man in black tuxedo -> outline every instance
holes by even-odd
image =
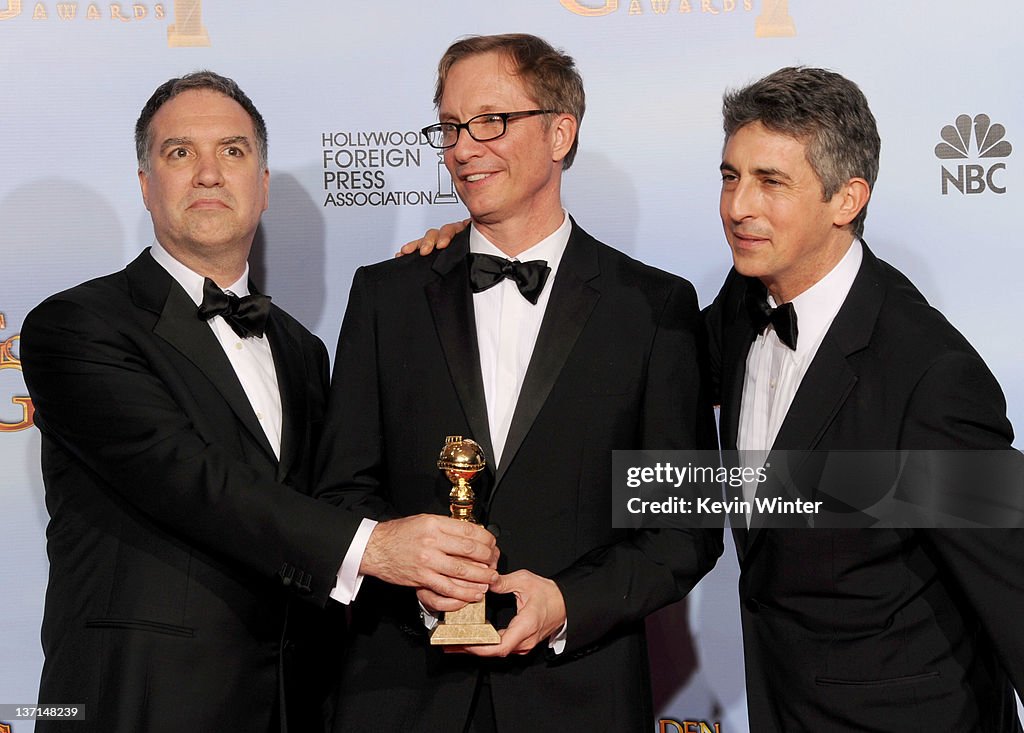
[[[714,442],[709,404],[701,396],[697,354],[698,314],[694,290],[686,281],[641,264],[590,237],[563,210],[560,198],[561,173],[573,161],[584,104],[583,86],[572,59],[532,35],[505,35],[467,38],[452,45],[441,59],[435,100],[441,121],[423,132],[440,149],[473,224],[442,252],[362,267],[355,276],[338,346],[317,496],[379,518],[427,512],[447,514],[450,484],[435,465],[446,435],[461,434],[482,444],[489,464],[475,482],[479,519],[498,536],[503,574],[488,597],[501,643],[444,651],[430,646],[426,631],[437,613],[464,605],[426,588],[417,593],[368,580],[354,608],[353,628],[334,722],[335,731],[588,730],[649,731],[653,721],[643,624],[646,614],[683,596],[714,563],[722,549],[720,533],[613,529],[610,462],[612,449],[684,449]]]
[[[875,121],[859,88],[838,74],[814,68],[786,68],[725,97],[721,216],[735,265],[707,314],[713,366],[721,401],[720,434],[723,449],[755,452],[812,451],[821,459],[829,451],[1007,450],[1013,438],[1002,392],[981,357],[899,271],[875,257],[862,240],[867,203],[877,174],[880,144]],[[734,530],[741,568],[740,589],[750,724],[755,731],[901,731],[922,730],[1019,731],[1013,691],[1024,689],[1024,638],[1018,618],[1024,603],[1024,535],[1020,530],[854,529],[772,529],[768,518],[754,514],[749,525]],[[823,459],[794,471],[797,491],[827,499],[829,482],[820,483]],[[934,498],[951,489],[937,473],[926,486]],[[999,487],[999,491],[1019,493],[1019,485]]]
[[[45,659],[39,696],[40,702],[85,704],[86,722],[38,723],[39,731],[245,731],[317,730],[322,724],[317,690],[326,687],[310,649],[328,646],[341,629],[317,625],[329,596],[350,601],[360,572],[473,601],[496,576],[494,540],[486,531],[441,516],[417,517],[372,526],[359,517],[308,497],[311,466],[325,411],[328,363],[323,344],[266,297],[250,293],[247,259],[260,216],[268,204],[266,128],[258,110],[233,81],[211,72],[199,72],[162,84],[146,104],[135,128],[142,196],[152,216],[156,242],[123,270],[50,297],[27,316],[21,336],[21,357],[42,438],[42,464],[50,522],[47,530],[50,571],[42,630]]]

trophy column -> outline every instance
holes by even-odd
[[[475,496],[470,484],[476,474],[487,465],[482,449],[475,441],[457,436],[448,436],[437,463],[438,468],[444,472],[453,485],[450,495],[450,512],[453,519],[475,523],[474,510]],[[456,611],[444,613],[444,620],[436,626],[430,636],[430,645],[462,645],[495,644],[500,643],[500,635],[486,619],[485,600],[481,600]]]

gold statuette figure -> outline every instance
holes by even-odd
[[[448,436],[437,463],[438,468],[444,472],[453,485],[450,495],[450,509],[452,517],[459,520],[475,523],[473,512],[474,494],[470,484],[476,474],[487,465],[482,449],[475,441],[457,436]],[[485,618],[485,600],[481,600],[454,611],[445,613],[443,621],[434,628],[430,638],[431,645],[470,645],[499,643],[501,636]]]

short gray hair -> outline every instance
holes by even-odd
[[[759,122],[770,131],[783,134],[805,142],[808,162],[821,182],[825,201],[829,201],[847,181],[855,177],[864,178],[873,189],[879,166],[880,142],[875,119],[862,92],[853,82],[838,74],[824,69],[787,66],[739,90],[727,91],[723,100],[723,124],[727,142],[736,131],[749,124]],[[862,237],[867,210],[866,204],[851,224],[855,236]]]
[[[267,129],[263,118],[250,99],[233,80],[208,70],[201,70],[176,78],[170,79],[159,86],[144,106],[135,126],[135,143],[139,170],[148,174],[150,170],[150,158],[149,153],[152,143],[150,127],[152,119],[160,108],[167,102],[182,93],[191,90],[208,90],[220,93],[234,100],[249,114],[253,123],[255,138],[254,143],[261,169],[267,169]]]

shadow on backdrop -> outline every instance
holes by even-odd
[[[296,178],[288,173],[271,174],[270,207],[264,214],[256,234],[249,260],[251,276],[259,289],[272,297],[275,304],[283,308],[308,328],[315,329],[323,314],[325,294],[326,229],[322,210]]]

